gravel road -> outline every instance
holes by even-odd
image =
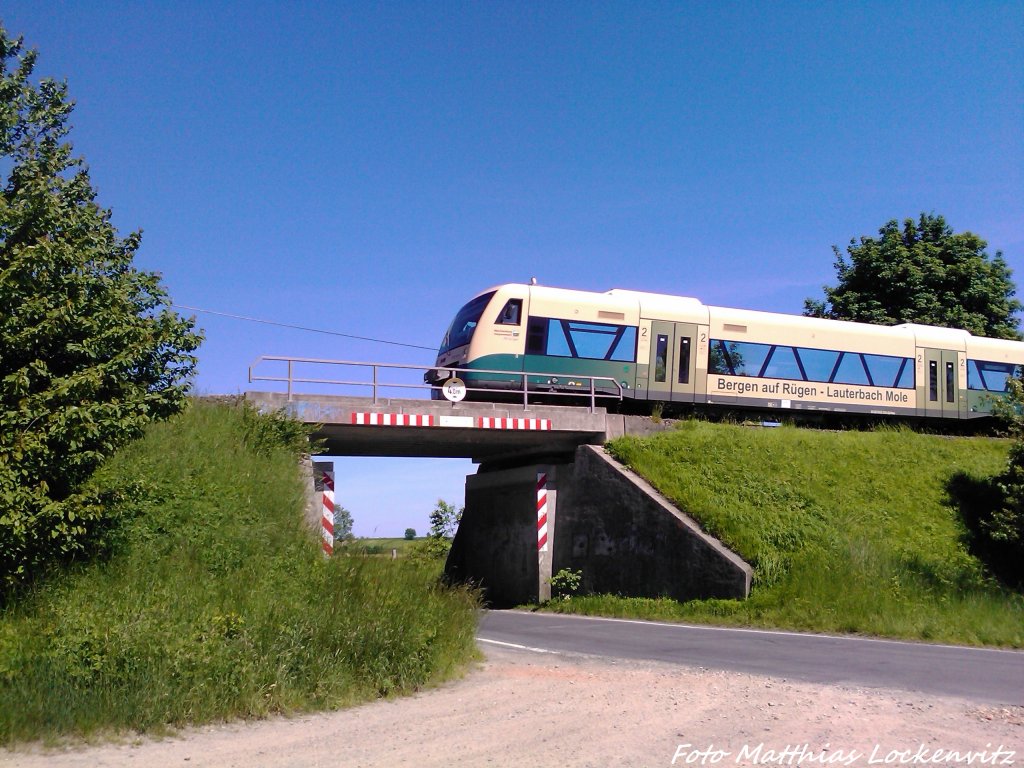
[[[97,767],[183,766],[189,768],[298,768],[337,766],[567,766],[635,766],[736,765],[1024,765],[1024,707],[990,707],[963,700],[884,690],[822,685],[658,663],[527,652],[489,644],[483,647],[487,658],[460,681],[406,698],[375,702],[345,711],[191,729],[161,740],[123,739],[121,743],[50,750],[37,748],[0,753],[0,766]],[[934,750],[986,750],[971,762],[951,758]]]

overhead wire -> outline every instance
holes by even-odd
[[[436,347],[431,347],[352,334],[285,323],[219,311],[194,307],[172,303],[171,306],[178,309],[215,315],[234,319],[292,329],[370,342],[432,351],[436,351]]]

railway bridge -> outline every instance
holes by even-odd
[[[450,577],[480,584],[489,602],[500,606],[550,599],[550,577],[564,568],[581,572],[583,590],[637,596],[669,596],[682,600],[700,597],[746,597],[753,569],[637,476],[610,458],[601,447],[605,441],[627,434],[645,434],[664,428],[645,418],[612,413],[601,405],[593,385],[586,405],[539,405],[531,402],[532,392],[511,393],[514,402],[500,403],[386,397],[389,391],[430,390],[422,381],[424,367],[266,356],[250,367],[250,382],[278,382],[286,391],[247,391],[246,400],[260,410],[282,411],[315,427],[313,437],[323,441],[326,456],[361,456],[470,458],[480,467],[466,479],[465,509],[445,570]],[[327,366],[349,373],[330,379],[307,371]],[[330,386],[343,390],[339,395],[299,390]],[[287,366],[280,376],[263,373],[267,365]]]
[[[316,427],[312,437],[325,441],[327,455],[413,457],[468,458],[478,463],[499,462],[521,463],[526,460],[571,456],[580,445],[600,445],[609,439],[642,429],[650,420],[607,413],[605,408],[465,402],[455,403],[443,400],[379,398],[313,394],[291,394],[249,391],[245,399],[260,409],[279,410]]]

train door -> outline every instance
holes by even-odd
[[[693,402],[696,371],[697,325],[688,323],[679,323],[650,320],[647,392],[647,399],[654,400],[684,402]]]
[[[961,389],[960,384],[960,356],[957,352],[945,350],[919,348],[917,354],[919,365],[917,388],[919,414],[932,417],[958,418],[960,414]]]

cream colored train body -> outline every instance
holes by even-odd
[[[1024,343],[976,337],[965,331],[909,324],[890,327],[703,305],[696,299],[616,289],[599,293],[508,283],[478,294],[460,310],[441,344],[436,363],[439,370],[427,379],[435,383],[454,370],[471,387],[498,391],[521,388],[524,371],[533,390],[589,391],[592,378],[597,389],[635,400],[800,411],[858,412],[882,415],[966,419],[988,415],[993,399],[1004,394],[1007,380],[1024,366]]]

